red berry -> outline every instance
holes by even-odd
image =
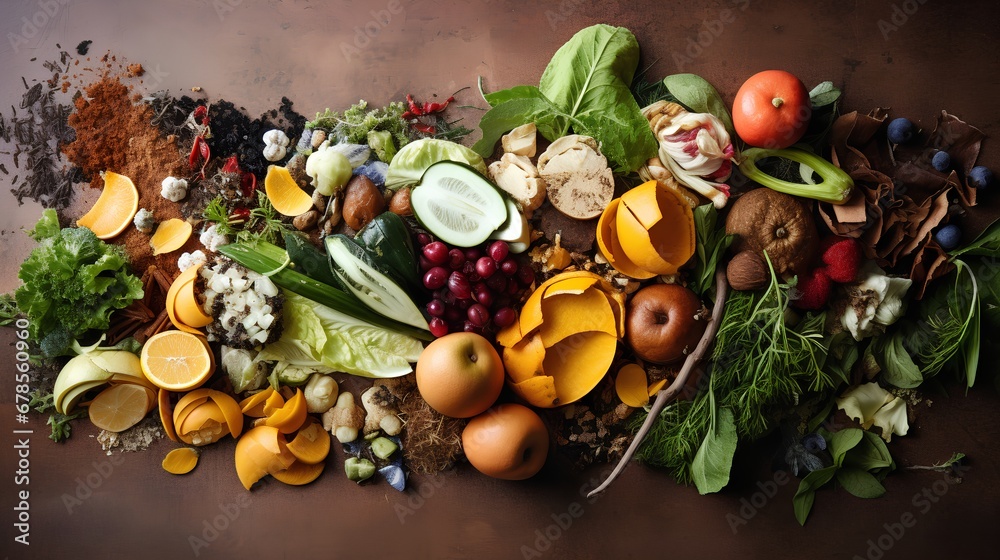
[[[498,240],[493,242],[488,246],[487,253],[496,263],[501,263],[506,258],[509,253],[509,247],[506,242]]]
[[[830,278],[822,268],[818,268],[809,272],[799,275],[796,290],[799,296],[792,301],[796,307],[803,310],[818,310],[823,308],[827,303],[831,294],[833,284]]]
[[[435,265],[442,265],[449,260],[449,249],[442,241],[435,241],[423,246],[422,251],[424,257]]]
[[[479,278],[487,279],[494,275],[497,270],[497,262],[490,257],[486,256],[482,256],[476,262],[475,267],[476,273],[481,277]]]
[[[453,270],[460,270],[466,261],[464,252],[460,249],[456,248],[452,248],[448,253],[449,260],[448,261],[448,266]]]
[[[439,338],[445,336],[450,331],[446,322],[440,318],[434,316],[429,322],[429,329],[432,335]]]
[[[445,312],[445,304],[442,300],[438,299],[434,299],[426,304],[426,309],[429,314],[434,317],[442,317]]]
[[[432,237],[426,233],[422,232],[416,235],[416,239],[418,243],[421,247],[427,245],[432,241]]]
[[[502,273],[508,276],[514,276],[518,271],[518,263],[512,257],[508,257],[500,263],[500,269]]]
[[[504,307],[497,310],[493,316],[493,320],[496,326],[500,328],[504,328],[514,323],[517,319],[517,312],[513,309],[509,307]]]
[[[856,278],[862,261],[862,252],[860,243],[856,239],[834,236],[830,236],[823,240],[820,247],[821,259],[824,265],[823,269],[827,276],[834,282],[843,283],[853,282]]]
[[[471,287],[468,279],[461,273],[456,271],[451,273],[447,279],[447,284],[449,289],[456,298],[460,300],[466,300],[471,298]]]
[[[467,315],[469,321],[476,326],[483,327],[490,321],[490,312],[483,304],[475,303],[468,308]]]
[[[437,265],[426,272],[423,277],[423,283],[425,287],[431,290],[435,290],[443,287],[448,280],[448,274],[447,270]]]

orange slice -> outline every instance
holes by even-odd
[[[157,387],[173,391],[184,391],[200,386],[211,376],[214,370],[214,361],[208,347],[199,336],[182,331],[170,330],[155,335],[146,341],[141,350],[140,361],[143,373]]]
[[[133,426],[143,419],[150,409],[149,394],[144,387],[136,384],[123,383],[106,388],[90,403],[89,414],[91,422],[99,428],[113,432],[121,432]]]
[[[621,367],[615,380],[615,386],[617,394],[624,404],[634,408],[644,407],[649,401],[650,397],[646,374],[645,370],[637,364],[631,363]]]
[[[138,209],[139,193],[129,177],[108,171],[103,173],[104,185],[103,191],[94,206],[83,216],[77,220],[77,226],[89,228],[100,239],[110,239],[122,233],[132,221],[134,216]]]
[[[270,165],[264,181],[265,193],[275,210],[286,216],[297,216],[306,212],[312,208],[312,197],[298,186],[286,167]]]
[[[185,244],[192,234],[193,228],[189,222],[178,218],[173,218],[159,223],[155,231],[150,240],[150,245],[153,250],[153,255],[168,253],[178,250]]]
[[[198,462],[199,454],[197,450],[187,447],[173,449],[165,456],[162,462],[163,469],[169,473],[177,475],[187,474],[194,469]]]
[[[287,445],[287,449],[296,457],[298,463],[310,465],[323,463],[329,454],[331,447],[331,434],[325,430],[317,420],[311,419],[295,436]]]
[[[284,436],[276,428],[268,426],[257,426],[247,432],[237,440],[235,452],[235,462],[238,478],[246,489],[250,490],[252,485],[268,474],[272,474],[287,469],[296,461],[295,457],[287,448],[287,443]]]
[[[292,485],[304,485],[312,482],[318,478],[325,468],[325,463],[308,464],[301,461],[296,461],[286,469],[273,472],[272,475],[275,479],[285,484]]]

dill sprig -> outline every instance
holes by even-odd
[[[712,375],[720,393],[718,399],[720,407],[729,407],[734,411],[737,431],[741,438],[756,439],[773,427],[778,408],[794,406],[804,391],[818,392],[833,387],[834,380],[822,367],[826,352],[823,334],[824,314],[809,315],[792,329],[786,321],[789,285],[779,282],[771,266],[771,281],[764,293],[734,292],[728,301],[714,349]]]
[[[648,464],[666,469],[681,484],[691,484],[690,464],[708,431],[711,421],[711,412],[706,391],[695,396],[694,400],[677,400],[667,405],[660,414],[658,421],[653,424],[636,456],[640,460]],[[630,421],[630,428],[634,431],[646,418],[646,414],[635,414]]]
[[[229,212],[222,200],[222,196],[218,196],[209,202],[203,210],[202,214],[205,219],[212,222],[216,225],[216,231],[223,235],[229,235],[233,233],[232,225],[229,222]]]
[[[244,229],[237,234],[237,242],[250,243],[260,240],[273,244],[279,244],[284,232],[289,231],[289,226],[282,220],[281,216],[274,208],[264,191],[258,191],[258,206],[250,211],[250,218]]]

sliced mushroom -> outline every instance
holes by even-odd
[[[507,134],[503,135],[501,139],[501,144],[504,152],[530,157],[535,157],[537,147],[536,134],[536,125],[533,123],[528,123],[514,129]]]
[[[538,170],[541,177],[545,180],[548,197],[554,207],[568,216],[583,220],[598,217],[612,199],[614,192],[614,181],[612,171],[608,165],[606,157],[600,153],[597,142],[591,137],[579,135],[569,135],[558,139],[550,145],[538,160]]]
[[[493,179],[500,188],[512,196],[519,204],[526,215],[530,215],[532,211],[540,207],[546,196],[546,185],[544,180],[540,177],[538,169],[533,165],[527,156],[510,153],[505,153],[499,160],[490,164],[489,171]]]

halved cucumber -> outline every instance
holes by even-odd
[[[508,197],[504,197],[508,213],[508,219],[496,230],[490,234],[489,239],[501,240],[507,241],[511,252],[517,253],[524,252],[530,244],[530,237],[531,229],[525,216],[519,209],[513,199]]]
[[[498,228],[507,221],[508,211],[503,197],[491,182],[472,168],[458,162],[442,161],[428,167],[417,186],[412,189],[410,202],[416,219],[439,239],[453,246],[470,247],[481,244]]]

